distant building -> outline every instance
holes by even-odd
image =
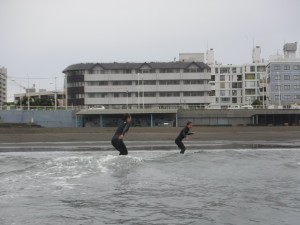
[[[243,77],[242,66],[238,65],[210,65],[211,69],[211,82],[210,80],[211,88],[211,94],[212,100],[211,104],[212,108],[227,108],[232,105],[243,105]]]
[[[293,43],[288,43],[283,46],[284,56],[280,55],[270,57],[270,62],[267,67],[267,73],[268,77],[267,82],[268,89],[267,92],[269,104],[271,105],[288,106],[292,104],[300,104],[300,58],[296,57],[297,46],[297,42]]]
[[[179,53],[179,61],[182,62],[203,62],[203,64],[205,59],[204,55],[206,54],[202,53]]]
[[[193,105],[204,106],[210,104],[211,100],[210,93],[211,89],[209,83],[211,77],[210,72],[210,67],[202,62],[188,62],[184,61],[171,62],[129,63],[95,63],[77,64],[69,66],[63,71],[66,76],[67,87],[66,90],[68,106],[85,106],[89,107],[96,106],[104,106],[105,108],[136,109],[162,107],[171,107],[173,106],[187,108]]]
[[[7,102],[7,69],[4,67],[0,67],[0,106],[1,106],[5,103]]]
[[[267,63],[261,61],[260,56],[260,47],[258,46],[254,48],[252,53],[253,63],[246,64],[240,65],[219,65],[213,63],[213,50],[211,49],[208,54],[207,61],[209,58],[209,63],[208,63],[211,68],[211,80],[210,82],[212,91],[211,92],[212,100],[211,104],[211,108],[227,108],[232,107],[236,105],[240,106],[245,105],[251,105],[256,99],[261,100],[264,104],[266,99],[265,90],[266,70]]]
[[[63,91],[46,91],[45,89],[41,89],[37,90],[34,87],[26,89],[26,93],[22,93],[14,94],[14,101],[20,103],[20,100],[24,99],[22,98],[29,95],[30,99],[33,99],[34,102],[37,99],[50,99],[53,103],[53,107],[55,104],[55,98],[57,101],[57,106],[61,106],[59,107],[66,105],[64,104],[65,100],[65,96]]]

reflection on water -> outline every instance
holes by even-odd
[[[0,153],[0,225],[17,224],[71,224],[177,224],[286,224],[293,225],[299,224],[300,216],[300,149],[261,149],[193,150],[182,156],[176,151],[149,151],[131,152],[129,156],[117,156],[117,152],[76,152]]]

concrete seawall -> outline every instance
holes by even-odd
[[[111,138],[116,128],[0,128],[0,143],[40,142],[82,141],[110,141]],[[278,142],[280,141],[287,142],[300,139],[300,126],[291,126],[283,127],[285,126],[271,127],[237,127],[193,127],[193,130],[197,132],[191,137],[191,140],[196,141],[214,141],[218,140],[241,141],[271,141]],[[163,141],[174,140],[178,134],[181,128],[172,127],[152,128],[131,127],[129,132],[126,135],[126,140],[131,141]]]

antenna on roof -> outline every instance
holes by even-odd
[[[208,39],[207,42],[207,47],[206,45],[207,49],[207,53],[208,51]]]

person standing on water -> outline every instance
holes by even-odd
[[[131,120],[131,115],[127,113],[123,115],[122,122],[116,130],[116,131],[113,137],[112,138],[111,142],[115,149],[119,151],[121,153],[118,155],[128,155],[128,152],[126,146],[123,141],[125,133],[128,132],[130,126]]]
[[[187,135],[191,135],[195,133],[191,132],[188,131],[192,128],[192,122],[188,121],[190,122],[187,122],[186,126],[181,130],[178,136],[175,140],[175,142],[180,149],[181,149],[180,153],[183,154],[184,154],[184,153],[186,149],[183,143],[182,142],[183,139],[188,137],[187,136]]]

